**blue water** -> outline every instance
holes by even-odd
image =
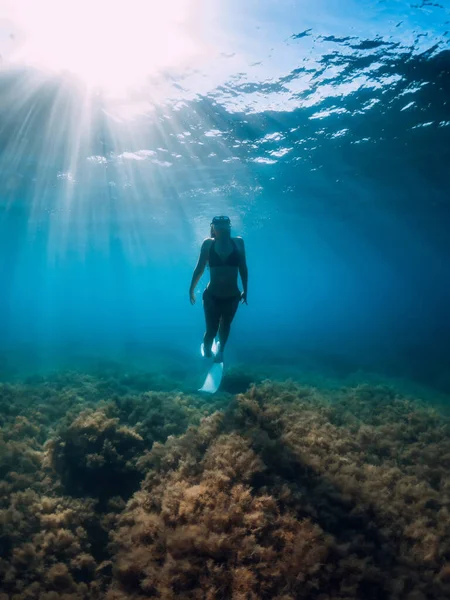
[[[390,1],[229,1],[214,6],[209,37],[218,41],[209,62],[162,74],[158,80],[126,99],[112,100],[101,89],[89,95],[83,83],[69,74],[62,76],[4,62],[0,64],[0,342],[4,377],[16,369],[68,366],[88,356],[144,359],[150,366],[166,355],[184,365],[198,354],[203,331],[201,292],[207,282],[207,272],[197,288],[197,304],[192,308],[187,292],[202,240],[207,236],[212,215],[229,214],[235,234],[245,239],[249,272],[248,306],[241,306],[234,322],[228,348],[230,363],[317,365],[340,376],[361,370],[414,380],[450,393],[450,266],[450,216],[448,167],[450,159],[450,12],[447,3]],[[13,41],[14,22],[1,21],[0,44]]]

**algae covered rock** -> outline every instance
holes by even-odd
[[[90,495],[105,500],[113,496],[129,496],[138,486],[141,476],[136,466],[137,459],[144,447],[144,440],[133,428],[119,424],[119,419],[109,417],[103,409],[84,411],[67,427],[59,431],[58,436],[47,444],[48,459],[51,465],[58,474],[67,492],[73,495]]]

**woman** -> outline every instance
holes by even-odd
[[[206,238],[202,245],[199,258],[194,271],[189,292],[191,304],[195,304],[195,288],[202,275],[208,263],[210,271],[210,280],[203,294],[203,303],[205,315],[206,329],[203,340],[203,352],[206,357],[212,357],[212,344],[218,332],[219,342],[218,349],[215,355],[215,362],[223,362],[223,354],[230,331],[230,327],[240,301],[247,304],[247,293],[248,271],[246,263],[244,240],[240,237],[231,238],[231,226],[230,219],[226,216],[215,216],[211,223],[210,238]],[[238,273],[240,274],[243,288],[242,293],[238,287]]]

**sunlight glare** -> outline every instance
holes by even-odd
[[[50,0],[16,0],[14,4],[15,20],[22,33],[24,41],[14,57],[19,64],[27,64],[46,70],[73,73],[90,86],[112,92],[120,93],[145,83],[146,78],[156,76],[165,70],[187,66],[203,51],[197,28],[201,3],[197,0]]]

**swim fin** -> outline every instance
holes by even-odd
[[[223,374],[223,362],[214,362],[207,374],[203,385],[198,391],[210,393],[215,393],[218,389],[221,383]],[[214,339],[212,346],[212,352],[215,359],[219,349],[219,344]],[[201,353],[203,357],[205,356],[204,349],[204,345],[202,342],[201,349]]]
[[[223,374],[223,363],[213,363],[207,375],[204,383],[202,387],[197,391],[205,392],[213,394],[217,391],[221,383]]]
[[[214,357],[218,349],[218,344],[215,339],[213,341],[211,350]],[[202,357],[205,357],[204,347],[204,343],[202,343],[201,346],[201,353]]]

